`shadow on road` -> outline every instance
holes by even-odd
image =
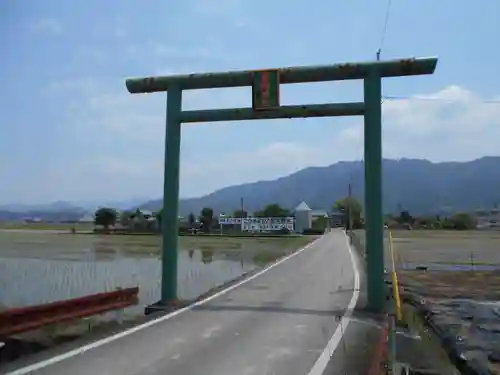
[[[285,314],[301,314],[323,316],[329,316],[341,319],[345,313],[345,309],[329,310],[324,310],[286,307],[280,306],[281,302],[272,302],[272,301],[259,306],[237,305],[216,305],[212,304],[197,306],[192,309],[194,311],[238,311],[261,312],[267,312]],[[361,321],[370,324],[378,326],[382,325],[382,318],[380,315],[371,313],[363,307],[359,307],[354,309],[351,319]]]

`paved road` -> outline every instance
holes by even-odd
[[[173,316],[165,316],[133,329],[69,352],[17,370],[9,374],[58,375],[86,375],[90,374],[143,375],[169,374],[174,375],[258,375],[269,374],[304,375],[319,375],[326,367],[328,373],[337,373],[335,364],[328,364],[331,354],[334,361],[345,362],[348,354],[342,352],[342,336],[346,337],[346,333],[351,321],[350,314],[359,297],[359,276],[354,254],[350,251],[345,234],[338,229],[322,237],[307,248],[235,288],[189,310]]]

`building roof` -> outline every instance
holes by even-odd
[[[344,213],[340,210],[332,210],[330,215],[333,216],[338,216],[342,215],[343,217]]]
[[[328,217],[328,214],[326,210],[312,210],[312,216],[321,217]]]
[[[154,214],[151,210],[141,209],[139,209],[139,211],[142,215],[146,215],[153,216]]]
[[[303,201],[293,210],[296,211],[303,211],[301,212],[308,211],[312,211],[310,207]]]
[[[94,222],[94,218],[93,215],[88,214],[79,219],[79,222]]]

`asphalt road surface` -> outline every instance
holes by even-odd
[[[9,369],[11,375],[86,375],[90,374],[125,375],[265,375],[311,375],[344,373],[345,369],[356,372],[365,354],[358,350],[367,345],[364,324],[357,324],[352,312],[360,297],[359,288],[361,269],[343,231],[334,230],[301,251],[244,281],[185,311],[166,315],[115,335],[51,357],[46,353],[45,358],[35,363],[16,363],[17,368]]]

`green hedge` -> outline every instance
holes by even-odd
[[[325,233],[324,229],[314,228],[307,228],[303,230],[302,234],[305,235],[321,235]]]

